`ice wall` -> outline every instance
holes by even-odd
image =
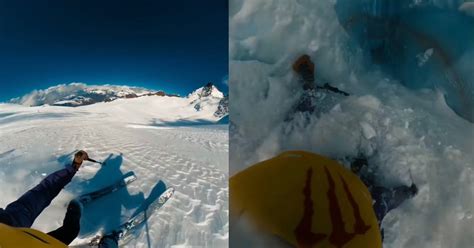
[[[474,56],[474,18],[459,10],[462,3],[457,4],[453,1],[437,2],[420,1],[368,0],[355,1],[347,0],[338,0],[335,7],[339,21],[356,45],[364,51],[367,59],[367,66],[379,66],[387,73],[402,84],[413,89],[427,88],[441,91],[445,96],[447,103],[457,114],[471,122],[474,122],[474,79],[472,71]]]

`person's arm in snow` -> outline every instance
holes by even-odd
[[[80,151],[76,154],[71,166],[57,171],[49,175],[45,178],[36,186],[21,196],[18,200],[11,203],[5,208],[5,212],[8,213],[11,221],[7,224],[17,227],[30,227],[39,214],[44,210],[59,193],[72,179],[76,172],[80,167],[84,159],[88,158],[87,153]]]

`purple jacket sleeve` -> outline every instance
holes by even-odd
[[[49,175],[41,181],[39,185],[32,189],[35,190],[39,190],[43,192],[48,192],[48,194],[53,196],[53,198],[71,181],[76,172],[76,171],[72,165],[57,171]]]
[[[68,183],[69,183],[76,172],[75,168],[71,165],[66,168],[57,171],[49,175],[45,178],[37,185],[35,187],[28,191],[17,200],[11,203],[5,208],[5,212],[9,215],[11,221],[10,225],[17,227],[31,227],[31,226],[36,218],[51,202]]]

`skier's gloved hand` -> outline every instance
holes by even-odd
[[[82,164],[83,161],[87,159],[88,159],[88,155],[85,151],[81,150],[74,155],[73,166],[74,166],[76,170],[78,170]]]

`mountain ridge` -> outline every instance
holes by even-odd
[[[110,85],[89,85],[82,83],[71,83],[69,84],[62,84],[54,86],[41,90],[35,90],[23,96],[11,99],[8,103],[17,104],[30,107],[47,105],[65,107],[79,107],[103,102],[105,103],[121,99],[126,99],[137,98],[146,96],[169,97],[179,97],[189,99],[190,103],[194,108],[198,112],[204,109],[215,111],[214,116],[220,118],[225,117],[228,113],[228,97],[221,92],[212,83],[208,83],[202,87],[198,88],[188,95],[184,97],[176,94],[170,94],[160,90],[151,90],[141,87]]]
[[[14,98],[8,101],[8,103],[18,104],[26,106],[37,106],[48,105],[74,107],[88,105],[100,102],[109,102],[121,98],[134,98],[147,95],[168,96],[178,96],[174,94],[168,94],[163,91],[155,91],[140,87],[112,85],[90,85],[74,82],[69,84],[61,84],[47,88],[47,89],[34,90],[31,92],[20,97]]]

